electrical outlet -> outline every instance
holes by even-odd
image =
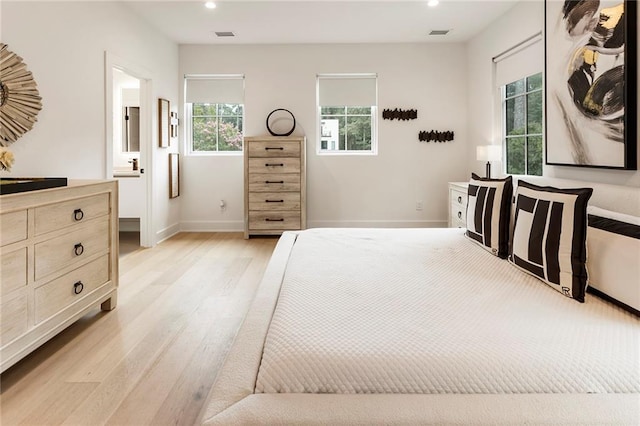
[[[423,209],[423,201],[416,201],[416,203],[415,207],[416,211],[422,211]]]

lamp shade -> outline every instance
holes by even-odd
[[[498,145],[484,145],[482,146],[477,146],[477,160],[482,161],[496,161],[501,160],[502,154],[502,147]]]

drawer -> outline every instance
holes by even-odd
[[[249,193],[249,210],[256,211],[271,211],[294,210],[300,210],[301,202],[300,192],[262,192],[260,193]]]
[[[300,158],[283,158],[279,157],[277,158],[249,158],[249,174],[255,173],[268,174],[277,174],[300,173]]]
[[[54,315],[73,303],[84,298],[89,294],[109,281],[109,256],[105,255],[96,260],[42,286],[36,288],[34,305],[35,307],[35,321],[38,323]]]
[[[299,142],[293,141],[280,141],[277,140],[273,141],[257,141],[248,143],[248,156],[252,158],[257,157],[263,157],[267,158],[274,157],[300,157],[301,146]]]
[[[467,204],[468,200],[468,196],[467,192],[464,192],[453,189],[450,189],[450,198],[452,206],[454,205],[465,208]]]
[[[2,246],[27,239],[27,211],[24,210],[1,214],[0,217],[0,245]]]
[[[451,222],[460,221],[465,224],[465,228],[466,226],[466,208],[452,202],[451,207]]]
[[[249,211],[249,230],[297,230],[301,228],[301,215],[300,211],[261,212],[259,211]]]
[[[296,191],[300,191],[301,187],[301,179],[299,174],[283,174],[277,175],[273,174],[253,173],[249,175],[248,181],[249,192],[257,192]]]
[[[22,248],[8,253],[4,252],[0,255],[0,268],[1,274],[0,287],[1,289],[0,294],[4,296],[9,293],[27,285],[27,247]]]
[[[26,332],[28,328],[27,301],[26,289],[24,289],[13,293],[9,296],[3,296],[0,303],[0,346],[4,347],[13,340]]]
[[[64,235],[35,245],[35,279],[37,280],[51,273],[109,249],[109,226],[108,217],[105,217],[85,226],[74,230]]]
[[[83,223],[95,218],[105,215],[109,213],[109,194],[106,193],[62,202],[39,207],[35,209],[35,234],[39,235],[76,224]]]
[[[461,221],[456,219],[457,220],[454,220],[452,219],[450,228],[466,228],[466,222]]]

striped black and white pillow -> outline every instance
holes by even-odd
[[[511,176],[501,179],[495,179],[481,178],[473,173],[468,188],[467,223],[467,236],[495,255],[505,259],[508,255],[510,211],[513,188]]]
[[[593,190],[589,188],[569,189],[560,189],[552,187],[542,187],[520,180],[517,191],[515,210],[515,222],[513,234],[512,250],[509,260],[518,267],[540,279],[564,295],[583,303],[587,284],[586,253],[587,219],[587,205]]]

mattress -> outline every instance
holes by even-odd
[[[255,389],[256,393],[386,394],[541,394],[640,393],[640,322],[637,318],[589,294],[584,305],[566,297],[467,240],[460,229],[393,230],[375,229],[323,229],[300,232],[289,257],[277,304],[264,343]]]

